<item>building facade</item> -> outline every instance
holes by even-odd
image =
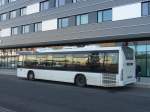
[[[142,70],[142,77],[150,77],[150,0],[0,0],[0,68],[15,69],[17,64],[17,51],[27,50],[31,51],[36,49],[36,48],[56,46],[80,46],[90,44],[97,44],[101,46],[118,46],[127,45],[131,47],[135,50],[136,54],[136,59],[137,65],[140,65]]]

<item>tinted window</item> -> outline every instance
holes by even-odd
[[[84,15],[80,15],[76,16],[76,23],[77,25],[88,24],[88,14],[82,14]]]
[[[32,67],[30,68],[35,67],[36,67],[38,63],[37,58],[36,60],[36,55],[26,55],[24,58],[24,67]]]
[[[134,58],[134,52],[132,48],[126,47],[122,47],[123,50],[126,58],[128,60],[133,60]]]
[[[98,14],[98,21],[99,23],[103,21],[103,16],[102,11],[99,11]]]
[[[59,28],[64,28],[69,26],[69,18],[62,18],[57,21],[59,22],[58,25],[59,23]]]
[[[42,23],[40,22],[38,23],[34,23],[34,32],[42,31]]]
[[[40,3],[40,10],[42,11],[50,9],[49,8],[49,0],[45,1],[44,1]]]
[[[73,53],[63,54],[52,54],[34,55],[26,55],[25,60],[25,67],[33,68],[50,69],[62,70],[75,71],[91,72],[108,73],[118,73],[118,61],[119,53],[109,51],[111,52],[92,52],[78,53],[78,52],[71,54]]]
[[[82,70],[81,71],[85,70],[85,71],[89,69],[88,64],[87,66],[88,62],[88,54],[73,54],[72,65],[75,70],[80,70],[78,71]]]
[[[56,7],[62,6],[65,5],[65,0],[56,0]]]
[[[22,8],[20,10],[20,16],[26,15],[26,7]]]
[[[17,15],[17,11],[15,10],[13,11],[11,11],[10,14],[10,19],[15,18]]]
[[[5,0],[0,0],[0,6],[5,5]]]
[[[13,35],[17,35],[18,33],[18,27],[13,27],[11,30],[11,34]]]
[[[7,20],[7,13],[5,13],[1,15],[1,20],[3,21]]]
[[[30,31],[30,25],[25,25],[23,26],[22,27],[22,32],[23,34],[31,32]]]
[[[62,55],[56,54],[58,55],[53,55],[53,66],[54,68],[58,68],[62,69],[65,68],[65,64],[66,60],[65,55],[60,54]]]
[[[142,4],[142,16],[148,16],[150,12],[149,13],[150,8],[149,10],[149,5],[150,3],[149,2],[145,2],[143,3]]]
[[[103,13],[103,21],[111,21],[112,19],[112,10],[110,9],[108,10],[104,10]]]
[[[118,65],[119,59],[118,61],[119,57],[119,53],[105,53],[104,66],[104,72],[109,73],[118,73]]]
[[[112,9],[108,9],[106,10],[98,11],[98,22],[100,23],[101,22],[108,21],[112,21]]]
[[[15,0],[8,0],[9,3],[17,1]]]

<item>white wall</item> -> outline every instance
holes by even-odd
[[[133,4],[125,5],[117,7],[114,7],[112,10],[112,16],[113,14],[112,19],[114,21],[121,20],[134,18],[141,17],[141,3],[135,3]]]
[[[11,28],[5,28],[7,29],[2,29],[0,35],[2,37],[12,36],[11,35]]]
[[[42,31],[52,30],[57,29],[57,19],[54,19],[50,20],[42,21]]]
[[[27,6],[27,15],[34,13],[36,13],[40,11],[39,6],[41,4],[38,3],[37,3]]]

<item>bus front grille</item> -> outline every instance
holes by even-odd
[[[106,73],[102,74],[102,85],[105,87],[112,87],[116,86],[116,74],[111,74]]]

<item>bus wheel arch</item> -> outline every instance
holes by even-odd
[[[80,87],[85,87],[87,84],[87,79],[85,75],[83,74],[76,74],[75,78],[74,79],[74,84]]]
[[[34,80],[35,79],[35,75],[33,71],[31,70],[29,70],[27,74],[27,79],[30,80]]]

